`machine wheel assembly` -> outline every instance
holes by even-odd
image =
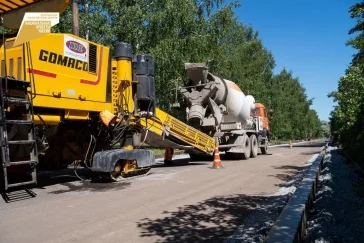
[[[97,174],[95,180],[100,179],[110,180],[116,182],[121,181],[128,178],[147,174],[155,163],[155,156],[151,151],[139,149],[133,150],[118,149],[109,150],[101,151],[95,153],[92,166],[92,170]]]
[[[128,178],[146,174],[150,171],[151,167],[149,167],[138,169],[137,167],[137,163],[135,160],[131,161],[127,160],[128,161],[120,161],[116,162],[114,169],[109,175],[110,175],[110,179],[115,182],[118,182]]]
[[[251,150],[250,157],[253,158],[257,157],[258,151],[258,143],[257,138],[255,134],[252,134],[250,137]]]
[[[121,171],[122,171],[122,164],[119,162],[118,161],[115,165],[114,169],[111,173],[110,171],[110,179],[113,181],[121,181],[123,179]]]

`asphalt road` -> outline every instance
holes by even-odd
[[[270,195],[278,192],[280,184],[286,182],[295,173],[316,153],[320,151],[324,141],[307,144],[302,143],[290,149],[286,145],[269,148],[269,155],[260,155],[256,158],[245,161],[228,161],[221,155],[224,168],[219,170],[209,169],[213,162],[196,162],[188,164],[186,159],[181,156],[176,157],[177,166],[165,166],[162,162],[154,167],[149,175],[131,179],[118,183],[99,183],[81,182],[71,174],[65,177],[55,177],[40,183],[39,187],[28,191],[13,192],[3,196],[3,200],[0,199],[0,242],[104,242],[200,242],[212,237],[232,234],[236,227]]]

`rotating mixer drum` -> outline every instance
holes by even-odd
[[[255,100],[253,96],[249,95],[245,96],[241,89],[232,81],[220,78],[212,74],[207,71],[207,65],[204,63],[193,63],[185,65],[187,75],[189,79],[187,86],[180,89],[181,93],[186,97],[189,104],[188,111],[188,120],[190,124],[196,127],[208,123],[206,119],[209,115],[211,118],[211,113],[214,115],[216,121],[214,125],[218,125],[222,123],[232,123],[241,122],[243,127],[249,123],[251,111],[255,109]],[[206,112],[208,107],[210,108],[211,112]]]
[[[227,107],[228,113],[224,118],[224,122],[241,122],[244,127],[250,119],[251,111],[255,109],[255,100],[253,96],[249,95],[245,96],[245,95],[237,85],[231,81],[227,80],[223,80],[226,82],[228,88],[226,102],[223,104]]]

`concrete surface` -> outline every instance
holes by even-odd
[[[177,166],[166,166],[162,163],[154,167],[149,175],[124,181],[119,183],[100,183],[80,182],[73,176],[52,178],[40,183],[40,187],[27,191],[13,192],[3,196],[4,200],[0,201],[0,242],[116,242],[200,242],[213,237],[232,234],[242,220],[255,210],[266,197],[279,191],[279,186],[300,169],[313,154],[319,152],[323,143],[312,142],[307,146],[303,144],[296,145],[291,149],[284,146],[270,148],[269,155],[260,155],[256,158],[245,161],[226,161],[221,154],[223,169],[210,169],[212,162],[196,162],[187,164],[187,159],[177,159]]]

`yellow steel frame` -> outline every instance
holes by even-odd
[[[157,108],[155,117],[147,118],[142,118],[139,122],[142,126],[147,128],[154,133],[158,134],[159,136],[163,136],[166,134],[170,135],[208,154],[212,154],[214,150],[215,146],[215,140],[211,137],[196,129],[182,122],[165,112]]]
[[[123,66],[117,67],[114,61],[109,66],[109,48],[83,39],[70,34],[59,34],[53,33],[32,40],[22,45],[13,47],[15,38],[10,38],[6,40],[5,44],[1,46],[0,52],[1,68],[1,75],[5,76],[4,46],[6,47],[6,63],[8,75],[18,79],[32,82],[33,102],[33,107],[43,107],[66,110],[64,119],[73,120],[84,120],[89,118],[89,112],[100,112],[104,110],[113,110],[117,105],[114,98],[119,96],[118,88],[119,84],[114,74],[108,81],[108,72],[110,68],[114,72],[119,68],[126,69],[129,74],[129,81],[131,78],[131,66]],[[96,66],[95,73],[88,70],[82,70],[83,63],[77,60],[70,64],[63,65],[65,56],[65,38],[70,38],[76,41],[85,42],[96,47],[97,49],[94,62]],[[57,115],[46,115],[42,117],[43,121],[36,116],[35,120],[36,125],[44,122],[54,124],[61,119]],[[107,86],[111,85],[111,100],[107,100]]]
[[[133,113],[134,111],[134,102],[132,88],[132,61],[127,59],[122,58],[124,59],[117,60],[117,71],[119,92],[118,93],[118,99],[122,108],[122,110],[127,112],[128,113]]]

